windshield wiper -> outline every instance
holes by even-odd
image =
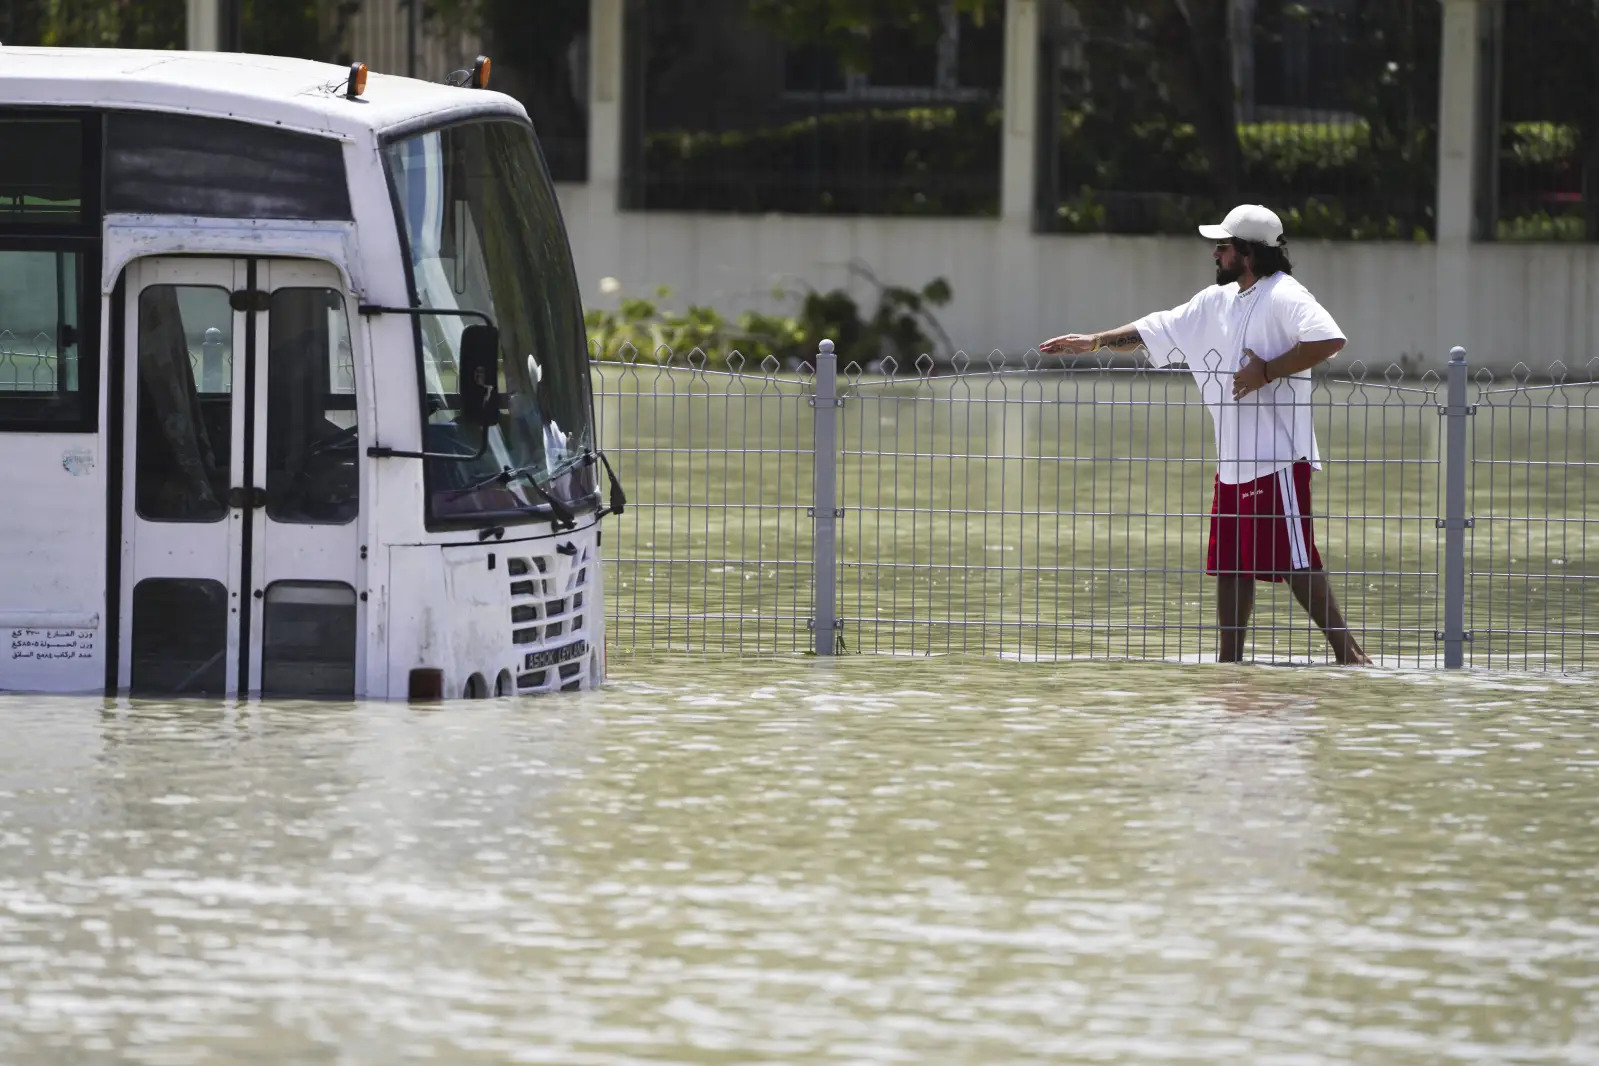
[[[490,486],[508,484],[513,481],[522,480],[550,507],[555,519],[554,528],[558,530],[576,528],[576,518],[570,508],[545,489],[539,482],[537,475],[543,472],[542,467],[535,467],[530,464],[514,468],[508,466],[495,474],[463,488],[452,490],[447,494],[453,497],[473,492]]]
[[[602,518],[609,513],[621,514],[625,513],[626,494],[610,463],[602,451],[592,451],[585,454],[590,463],[596,458],[602,464],[609,478],[610,486],[610,508],[601,511],[598,516]]]

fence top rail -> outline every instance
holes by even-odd
[[[599,354],[596,347],[591,346],[589,362],[592,368],[619,367],[625,370],[649,370],[721,377],[756,377],[772,380],[791,380],[809,383],[816,374],[814,362],[808,359],[788,363],[771,354],[757,360],[734,350],[724,359],[714,358],[697,347],[681,356],[665,345],[653,349],[649,358],[631,345],[623,345],[614,358]]]
[[[1226,377],[1232,373],[1215,350],[1206,353],[1199,368],[1178,360],[1163,366],[1121,358],[1073,358],[1044,360],[1034,348],[1022,354],[1018,362],[997,350],[979,362],[958,351],[948,361],[935,361],[930,355],[923,355],[903,369],[893,357],[867,362],[851,361],[842,370],[843,378],[864,385],[939,378],[1052,375],[1186,377],[1197,371]],[[1430,368],[1418,374],[1411,368],[1393,362],[1379,370],[1359,358],[1314,374],[1314,380],[1400,387],[1401,382],[1413,382],[1410,387],[1429,392],[1442,384],[1439,374]]]
[[[1197,372],[1190,364],[1179,363],[1157,366],[1123,357],[1082,357],[1046,360],[1034,348],[1016,357],[997,350],[978,360],[959,350],[945,360],[924,354],[903,366],[895,357],[849,361],[838,368],[842,388],[854,393],[913,384],[994,379],[1035,380],[1042,378],[1182,379]],[[602,355],[591,346],[591,369],[617,368],[624,374],[686,377],[732,381],[756,380],[813,389],[817,371],[815,359],[783,360],[772,354],[758,359],[733,350],[723,359],[696,348],[682,355],[663,345],[646,352],[625,344],[613,355]],[[1599,386],[1599,356],[1575,368],[1558,359],[1540,372],[1521,361],[1505,379],[1487,368],[1478,369],[1471,377],[1478,399]],[[1438,371],[1391,363],[1381,367],[1358,358],[1313,373],[1313,387],[1342,386],[1430,396],[1440,391],[1444,382]],[[1233,371],[1207,363],[1197,371],[1225,377]]]
[[[946,382],[951,389],[964,387],[968,394],[959,396],[903,395],[875,395],[892,389],[925,383],[920,379],[847,383],[840,391],[841,398],[865,398],[870,395],[878,402],[900,401],[909,402],[1014,405],[1028,406],[1037,405],[1115,407],[1164,407],[1172,405],[1170,398],[1152,397],[1104,398],[1100,397],[1076,399],[1025,395],[973,396],[969,383],[974,377],[956,378],[952,376],[934,380]],[[1427,407],[1439,400],[1439,390],[1425,387],[1388,385],[1384,383],[1354,383],[1335,378],[1330,384],[1355,387],[1364,392],[1370,390],[1371,396],[1335,398],[1319,382],[1311,399],[1303,402],[1280,402],[1279,407],[1346,408],[1379,408],[1390,405],[1414,410]],[[1403,403],[1392,403],[1395,397],[1405,398]]]
[[[1537,392],[1555,392],[1568,389],[1592,389],[1599,386],[1599,382],[1585,381],[1554,382],[1535,385],[1520,384],[1505,388],[1492,389],[1479,386],[1477,394],[1479,401],[1491,397],[1525,395]],[[1593,405],[1585,403],[1574,404],[1578,409],[1584,409]]]
[[[1543,373],[1537,373],[1524,362],[1518,362],[1509,373],[1509,385],[1499,387],[1501,380],[1490,368],[1480,368],[1473,376],[1473,382],[1477,387],[1479,396],[1578,386],[1591,387],[1599,384],[1599,355],[1576,367],[1576,372],[1562,360],[1556,359]]]
[[[850,391],[893,388],[910,384],[958,382],[987,379],[1035,380],[1053,377],[1068,379],[1075,377],[1155,378],[1186,379],[1192,374],[1186,366],[1165,367],[1093,366],[974,368],[958,369],[945,365],[941,373],[898,374],[896,368],[882,368],[869,374],[853,362],[845,373],[842,386]],[[758,374],[736,366],[714,370],[702,364],[678,365],[671,363],[622,363],[615,360],[591,360],[591,369],[619,368],[624,374],[674,375],[689,378],[714,378],[726,380],[754,380],[812,388],[815,374],[808,364],[786,373],[763,366]],[[1353,371],[1314,375],[1315,386],[1333,384],[1382,389],[1424,396],[1436,395],[1441,383],[1431,370],[1419,378],[1370,380]],[[1231,371],[1217,371],[1216,376],[1227,376]]]

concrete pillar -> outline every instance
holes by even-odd
[[[1469,240],[1475,237],[1476,195],[1480,158],[1482,86],[1481,35],[1485,22],[1483,0],[1443,0],[1439,108],[1437,235],[1440,242]]]
[[[1483,62],[1484,34],[1489,25],[1485,0],[1443,0],[1438,135],[1438,181],[1436,213],[1437,293],[1437,327],[1434,348],[1427,363],[1442,368],[1452,347],[1458,345],[1476,353],[1471,335],[1471,247],[1478,234],[1478,184],[1482,175],[1484,77],[1488,73]]]
[[[1228,35],[1231,46],[1232,72],[1236,95],[1235,121],[1252,123],[1255,119],[1255,46],[1254,35],[1258,0],[1229,0],[1227,11]]]
[[[222,21],[222,0],[187,0],[187,18],[186,49],[193,51],[221,51]]]
[[[625,135],[624,100],[628,52],[625,34],[627,0],[590,0],[588,83],[588,176],[585,184],[563,187],[562,200],[586,307],[615,308],[619,297],[605,285],[605,279],[617,278],[637,291],[643,279],[627,272],[628,265],[634,260],[625,247],[626,228],[620,208]]]
[[[623,126],[622,105],[624,66],[624,0],[591,0],[590,31],[590,84],[588,168],[589,185],[597,193],[609,191],[612,205],[621,171]]]
[[[1001,215],[1006,225],[1032,229],[1036,197],[1039,120],[1038,93],[1040,34],[1039,0],[1006,0],[1006,35],[1004,69],[1001,168]]]

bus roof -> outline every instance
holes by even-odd
[[[343,94],[350,70],[337,65],[293,58],[236,53],[0,46],[0,98],[9,106],[63,106],[173,111],[249,121],[354,139],[368,131],[378,132],[424,118],[444,119],[494,111],[526,119],[526,112],[515,99],[497,92],[457,87],[371,71],[363,98],[351,101]]]

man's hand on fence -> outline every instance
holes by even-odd
[[[1244,361],[1234,376],[1233,387],[1233,398],[1237,400],[1264,387],[1267,382],[1267,364],[1253,350],[1245,348],[1243,353]]]
[[[1068,334],[1050,339],[1039,345],[1039,351],[1044,354],[1062,354],[1073,355],[1089,353],[1098,347],[1097,334]]]

